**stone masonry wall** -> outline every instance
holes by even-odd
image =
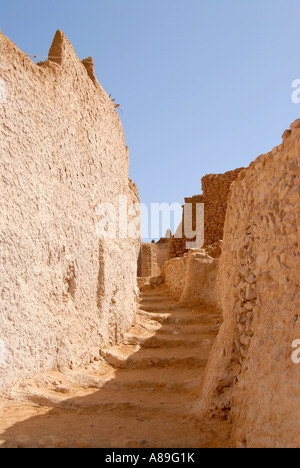
[[[100,347],[119,341],[135,319],[137,295],[137,263],[140,241],[128,239],[100,239],[95,230],[100,221],[96,207],[101,203],[113,203],[121,195],[127,195],[129,203],[138,202],[137,187],[128,179],[129,159],[122,126],[113,104],[96,79],[92,59],[81,62],[63,33],[57,31],[49,56],[57,57],[36,65],[0,32],[0,78],[4,81],[6,98],[0,101],[0,147],[1,169],[0,196],[1,212],[0,247],[0,343],[5,349],[5,358],[0,361],[0,392],[19,380],[48,369],[79,366],[98,358]]]
[[[196,209],[197,204],[201,204],[204,203],[204,197],[201,195],[196,195],[192,197],[185,198],[185,204],[183,207],[182,222],[178,228],[175,235],[171,239],[169,253],[169,257],[170,259],[178,257],[181,257],[188,252],[187,246],[187,242],[194,242],[196,239],[196,237],[190,238],[186,237],[185,225],[184,222],[186,217],[187,221],[191,224],[193,231],[196,231],[197,212]],[[189,219],[189,216],[185,212],[185,208],[187,204],[192,205],[192,211],[191,213],[192,219]],[[175,237],[179,232],[179,237]]]
[[[261,156],[239,175],[232,188],[226,218],[223,251],[220,261],[217,283],[217,298],[224,315],[224,321],[210,358],[202,391],[201,409],[220,412],[232,421],[234,437],[240,447],[300,447],[299,421],[300,417],[300,366],[292,362],[292,343],[300,337],[300,285],[299,236],[300,216],[300,119],[284,133],[282,144],[269,153]]]
[[[242,169],[235,169],[237,170],[227,172],[223,174],[214,174],[206,175],[202,180],[202,187],[205,207],[204,222],[204,247],[223,239],[223,232],[228,200],[231,184],[235,181]]]
[[[160,274],[161,270],[158,263],[158,245],[154,243],[142,243],[140,252],[139,256],[138,275],[140,277],[146,278],[147,277],[154,277]]]
[[[158,248],[157,255],[157,261],[159,268],[159,275],[162,272],[165,262],[169,260],[169,254],[170,244],[171,238],[162,238],[156,244]]]
[[[193,217],[192,221],[193,229],[196,230],[196,203],[204,203],[204,242],[203,247],[206,247],[223,239],[223,233],[226,213],[231,184],[234,182],[243,168],[241,168],[222,174],[214,174],[206,175],[202,180],[202,185],[203,195],[197,195],[193,197],[185,199],[185,204],[189,203],[193,205]],[[183,207],[183,220],[177,231],[183,232],[183,236],[178,238],[175,236],[172,237],[170,247],[170,258],[181,257],[188,252],[187,243],[196,239],[188,239],[184,234],[184,205]]]

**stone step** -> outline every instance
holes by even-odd
[[[155,297],[151,296],[149,297],[144,297],[140,298],[141,303],[150,303],[154,304],[159,303],[168,303],[173,304],[177,302],[177,301],[173,300],[175,299],[171,297]]]
[[[134,324],[124,337],[126,343],[101,351],[102,358],[79,370],[66,370],[58,376],[55,370],[46,378],[38,377],[35,383],[23,386],[15,392],[19,406],[4,416],[12,422],[3,432],[4,447],[78,447],[171,448],[207,447],[215,446],[216,435],[211,431],[210,422],[206,423],[203,418],[193,416],[203,377],[213,342],[222,320],[217,310],[203,305],[195,309],[184,309],[160,286],[140,294],[141,304]],[[220,440],[228,438],[226,422],[220,429]]]
[[[140,310],[138,314],[142,317],[147,318],[162,324],[175,324],[179,325],[188,324],[195,324],[201,325],[201,318],[199,314],[193,313],[189,313],[188,311],[184,311],[185,313],[179,310],[175,312],[171,313],[166,311],[161,313],[157,312],[156,313],[148,311]]]
[[[166,291],[162,292],[148,291],[150,292],[140,292],[140,298],[143,299],[167,299],[174,300],[174,296],[171,295],[171,294],[164,292]]]
[[[117,369],[134,369],[139,368],[148,369],[157,367],[161,368],[170,367],[179,368],[183,367],[194,368],[200,368],[206,365],[209,353],[211,348],[211,344],[204,344],[191,349],[188,347],[155,349],[144,349],[140,350],[139,347],[128,345],[122,345],[113,347],[107,350],[101,351],[101,354],[108,364]]]
[[[196,333],[192,334],[187,334],[182,331],[177,331],[174,329],[172,334],[168,333],[161,333],[157,332],[154,336],[148,337],[137,335],[128,332],[125,336],[124,344],[133,345],[141,345],[144,349],[151,348],[161,348],[180,347],[178,346],[194,348],[200,345],[207,344],[212,344],[215,339],[215,334],[206,334],[208,335],[201,334],[201,336],[197,335]]]
[[[134,385],[120,385],[117,378],[115,384],[107,382],[106,386],[95,392],[87,391],[83,394],[69,398],[65,396],[59,396],[54,392],[37,392],[24,396],[24,400],[47,407],[53,407],[61,409],[86,409],[98,411],[108,411],[108,410],[120,412],[125,409],[126,411],[139,412],[150,410],[161,409],[162,405],[166,409],[180,412],[188,403],[193,397],[195,389],[200,383],[200,379],[194,382],[194,386],[188,384],[182,385],[173,385],[168,388],[160,386],[153,381],[151,386],[148,382],[141,381],[141,387],[139,387],[139,382],[135,381]]]
[[[186,390],[197,388],[200,388],[203,372],[203,368],[197,369],[193,368],[189,369],[182,369],[179,376],[178,369],[167,367],[169,368],[152,368],[150,373],[148,369],[122,369],[117,371],[116,378],[106,382],[106,388],[123,389],[133,390],[137,389],[142,390],[147,390],[179,392]]]
[[[157,332],[158,335],[164,334],[169,335],[174,335],[174,330],[178,336],[185,335],[193,337],[194,336],[201,336],[206,335],[209,337],[215,337],[220,329],[221,323],[216,324],[216,320],[210,321],[212,320],[207,320],[207,324],[201,325],[201,330],[193,324],[183,323],[179,325],[173,324],[162,324],[161,328]]]
[[[174,301],[163,302],[159,301],[156,304],[151,301],[148,302],[141,302],[140,307],[140,309],[151,312],[156,312],[168,310],[167,311],[177,310],[181,308],[180,307],[178,303]]]

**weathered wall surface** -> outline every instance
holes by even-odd
[[[172,236],[169,252],[169,258],[172,259],[177,257],[181,257],[185,254],[189,252],[186,248],[186,241],[183,237],[179,237],[177,238],[174,236]],[[179,228],[182,229],[182,223]]]
[[[165,262],[169,260],[169,256],[170,240],[172,239],[168,238],[169,239],[162,238],[161,240],[157,242],[158,251],[157,252],[157,261],[160,271],[160,275],[162,271],[165,263]]]
[[[217,297],[224,314],[224,322],[211,355],[202,392],[202,408],[223,411],[233,422],[234,436],[240,446],[253,447],[300,447],[300,367],[292,362],[292,342],[300,337],[300,322],[299,318],[300,298],[299,280],[300,276],[299,246],[300,204],[300,119],[291,125],[291,131],[285,132],[283,144],[275,148],[270,154],[260,156],[248,169],[240,173],[232,188],[226,219],[223,250],[217,280],[218,290]]]
[[[190,250],[188,254],[186,265],[187,264],[184,287],[180,299],[180,305],[184,307],[191,307],[201,305],[199,304],[215,305],[216,301],[215,289],[216,287],[217,265],[217,261],[206,254],[206,251],[196,251]]]
[[[135,317],[137,289],[136,285],[137,259],[140,244],[138,240],[99,240],[95,228],[100,220],[96,213],[97,206],[104,202],[114,202],[120,195],[127,195],[129,202],[138,202],[137,188],[128,178],[129,159],[122,126],[113,104],[95,78],[91,59],[81,63],[68,40],[58,31],[49,55],[59,57],[36,65],[0,32],[0,77],[5,83],[6,101],[0,103],[1,198],[1,227],[0,236],[1,260],[0,283],[0,338],[6,345],[5,361],[0,364],[0,391],[5,389],[19,379],[47,369],[59,366],[77,366],[99,357],[99,347],[120,340],[124,330],[130,327]]]
[[[139,255],[138,262],[138,277],[147,278],[151,278],[159,276],[161,273],[165,262],[169,260],[169,254],[170,238],[162,238],[156,243],[142,243]]]
[[[240,168],[235,170],[227,172],[223,174],[209,174],[202,178],[202,185],[203,195],[196,195],[193,197],[185,199],[185,204],[183,207],[183,220],[177,231],[179,235],[176,239],[176,235],[172,237],[170,245],[170,258],[181,257],[189,251],[187,242],[195,241],[195,238],[190,238],[185,235],[184,222],[184,213],[186,204],[191,204],[193,207],[191,224],[195,232],[196,228],[196,204],[204,204],[204,239],[199,239],[199,234],[197,240],[198,244],[197,248],[207,247],[218,242],[223,239],[224,226],[231,184],[234,182],[243,168]]]
[[[196,232],[197,226],[197,221],[199,224],[200,219],[197,219],[199,216],[197,212],[197,204],[204,204],[204,197],[201,195],[196,195],[189,198],[185,198],[185,203],[183,206],[182,222],[178,228],[174,236],[173,235],[170,242],[169,257],[170,259],[178,257],[181,257],[188,252],[190,248],[189,243],[197,241],[198,243],[200,242],[199,248],[202,248],[203,242],[195,236],[190,236],[188,235],[190,231]],[[185,222],[187,222],[188,226],[185,226]],[[189,209],[187,209],[187,205],[189,205]]]
[[[187,268],[187,255],[172,259],[164,264],[163,272],[162,273],[164,280],[165,284],[173,296],[178,300],[180,299],[185,285]]]
[[[161,270],[158,263],[158,245],[154,243],[142,243],[140,252],[139,257],[138,272],[138,276],[143,278],[150,277],[154,277],[160,274]]]
[[[192,249],[185,256],[172,259],[164,264],[163,275],[165,284],[173,296],[180,301],[181,307],[196,307],[204,303],[212,306],[216,304],[216,297],[215,290],[216,286],[217,264],[217,260],[209,256],[205,250]]]
[[[204,247],[223,239],[223,233],[228,201],[231,184],[235,181],[238,175],[243,169],[235,169],[237,170],[227,172],[223,174],[214,174],[206,175],[202,180],[202,186],[205,208],[204,221],[205,225],[204,232]]]

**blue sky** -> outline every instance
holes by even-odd
[[[124,114],[120,114],[131,156],[130,175],[138,185],[142,202],[149,204],[153,202],[183,202],[184,197],[201,193],[201,178],[208,173],[218,173],[247,165],[258,156],[281,143],[281,134],[299,116],[300,104],[291,103],[292,81],[300,78],[299,60],[300,28],[300,0],[89,0],[83,1],[1,0],[0,11],[0,29],[26,53],[47,55],[56,30],[60,29],[64,31],[81,59],[93,56],[98,79],[107,92],[112,94],[121,105]]]

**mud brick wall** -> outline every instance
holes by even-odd
[[[222,412],[232,423],[234,437],[240,447],[298,448],[300,444],[299,421],[300,409],[299,377],[300,365],[292,361],[293,341],[300,339],[300,282],[299,239],[300,211],[300,119],[293,123],[283,136],[283,143],[268,153],[257,158],[245,171],[241,172],[232,187],[226,218],[222,254],[219,260],[217,279],[217,302],[223,311],[224,321],[210,357],[202,391],[204,406],[211,411]]]
[[[185,308],[203,306],[203,304],[214,307],[216,298],[215,289],[217,266],[217,261],[209,256],[205,251],[194,249],[182,257],[172,259],[164,264],[163,273],[164,282],[171,294],[179,301],[181,306]]]
[[[165,284],[168,289],[173,296],[178,300],[179,300],[183,292],[186,280],[187,266],[187,255],[172,259],[165,263],[162,274],[163,274]]]
[[[100,348],[120,341],[124,333],[134,323],[137,306],[137,262],[140,240],[114,238],[100,239],[96,229],[100,221],[96,208],[102,203],[115,203],[120,195],[126,195],[130,204],[139,202],[138,192],[134,183],[128,179],[129,157],[122,125],[114,105],[95,77],[92,58],[81,62],[70,43],[62,32],[57,31],[49,55],[49,60],[36,64],[0,32],[0,77],[5,87],[6,99],[0,101],[0,153],[1,161],[0,194],[1,216],[0,239],[0,344],[5,347],[5,359],[0,362],[0,391],[7,389],[20,379],[54,368],[76,368],[98,358]]]
[[[170,244],[169,257],[170,259],[178,257],[182,257],[188,251],[186,247],[187,242],[194,242],[196,238],[187,238],[185,234],[185,228],[184,224],[185,214],[185,206],[188,204],[192,205],[192,219],[188,219],[188,221],[192,227],[195,232],[196,228],[196,220],[197,222],[196,215],[197,213],[196,208],[197,204],[204,203],[204,197],[201,195],[196,195],[192,197],[185,198],[185,205],[183,205],[183,211],[182,222],[178,228],[177,232],[182,234],[182,237],[178,238],[172,236]]]
[[[192,224],[194,231],[196,228],[196,203],[204,203],[204,248],[223,239],[223,233],[228,201],[231,185],[236,179],[243,168],[240,168],[223,174],[214,174],[206,175],[202,180],[202,185],[203,195],[197,195],[193,197],[185,199],[185,204],[190,203],[193,205]],[[177,257],[181,257],[188,252],[185,243],[194,241],[196,239],[189,239],[184,235],[184,205],[183,207],[183,219],[178,229],[178,232],[183,232],[183,236],[180,238],[172,237],[170,245],[170,251],[169,255],[170,259]]]
[[[158,261],[158,256],[159,246],[154,243],[142,243],[139,256],[138,263],[138,277],[146,278],[147,277],[154,277],[159,275],[161,271]]]
[[[224,226],[227,207],[231,184],[234,182],[243,168],[230,171],[223,174],[214,174],[206,175],[202,180],[202,187],[205,207],[204,222],[204,240],[204,246],[210,245],[223,239]]]

